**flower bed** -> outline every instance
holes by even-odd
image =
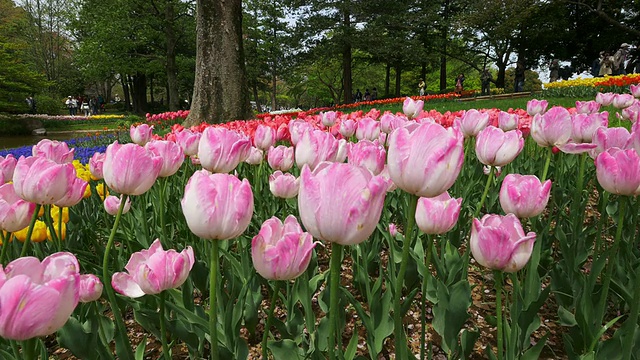
[[[0,354],[32,360],[38,353],[59,345],[80,358],[135,358],[134,352],[154,358],[179,354],[181,358],[297,358],[412,358],[417,354],[466,358],[529,358],[630,357],[640,351],[633,335],[638,331],[640,262],[635,224],[640,204],[640,133],[638,103],[631,95],[600,94],[596,100],[568,109],[532,99],[526,109],[504,111],[485,109],[442,113],[422,110],[423,102],[405,98],[402,113],[371,111],[302,113],[215,125],[203,124],[187,129],[175,124],[162,141],[149,124],[130,127],[131,143],[111,142],[103,153],[95,153],[87,163],[76,162],[82,143],[41,142],[30,150],[34,157],[3,156],[0,160],[0,219],[2,247],[0,254]],[[623,127],[610,127],[607,109],[634,123],[629,131]],[[153,344],[130,341],[131,326],[155,339]],[[165,123],[171,113],[150,121]]]

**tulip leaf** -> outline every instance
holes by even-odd
[[[548,339],[549,334],[546,334],[543,338],[538,341],[534,346],[530,348],[518,359],[522,360],[536,360],[540,358],[540,354],[546,343],[547,337]]]
[[[275,359],[304,359],[304,353],[300,347],[293,340],[287,339],[276,341],[269,341],[268,346],[272,353]]]
[[[358,334],[356,330],[355,328],[353,334],[345,351],[344,356],[344,360],[353,360],[355,357],[357,349],[358,339]]]
[[[90,333],[90,329],[86,329],[75,317],[70,317],[63,327],[58,332],[58,341],[62,347],[69,349],[76,357],[83,359],[91,360],[99,358],[99,354],[96,350],[97,344],[97,333]]]
[[[140,342],[137,347],[135,351],[135,359],[138,360],[144,360],[144,357],[146,348],[146,344],[147,336],[145,335]]]
[[[558,309],[558,315],[560,322],[561,325],[564,326],[572,327],[577,325],[577,322],[574,315],[568,310],[565,307],[561,306]]]

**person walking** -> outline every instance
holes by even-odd
[[[516,65],[514,77],[514,92],[522,92],[524,89],[525,75],[525,71],[524,64],[520,61],[518,61]]]
[[[625,62],[629,53],[628,49],[629,49],[630,45],[626,43],[622,43],[620,47],[616,52],[613,57],[613,66],[612,71],[613,75],[622,75],[626,74],[625,66]]]
[[[464,83],[465,79],[464,74],[463,75],[462,73],[457,76],[455,86],[455,92],[461,95],[461,94],[464,89]]]
[[[37,108],[36,104],[36,100],[34,99],[33,95],[30,95],[30,96],[26,98],[27,106],[28,104],[30,114],[36,114]]]
[[[419,94],[420,96],[424,96],[425,92],[425,87],[426,85],[423,79],[420,79],[418,86],[419,88]]]
[[[481,91],[481,95],[490,95],[490,82],[493,80],[492,75],[489,70],[485,68],[482,73],[480,78],[481,80],[481,84],[482,88]]]
[[[553,59],[549,66],[550,72],[550,77],[549,82],[554,82],[558,81],[559,77],[559,72],[560,68],[559,61],[558,59]]]
[[[605,52],[602,57],[600,61],[600,65],[599,76],[608,76],[612,75],[613,71],[613,64],[614,60],[612,56],[607,52]]]

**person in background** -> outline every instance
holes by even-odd
[[[629,49],[630,45],[626,43],[622,43],[620,47],[616,52],[613,57],[613,62],[612,75],[622,75],[626,74],[625,66],[625,62],[629,53],[628,49]]]
[[[367,89],[365,90],[364,99],[366,101],[370,101],[371,99],[371,95],[369,91],[369,89]]]
[[[419,94],[420,96],[424,96],[425,92],[425,87],[426,85],[423,79],[420,79],[420,81],[418,85],[419,89]]]
[[[559,72],[560,68],[559,61],[558,59],[553,59],[549,66],[550,72],[550,77],[549,82],[554,82],[558,81],[559,77]]]
[[[363,97],[363,96],[360,90],[358,89],[357,89],[354,99],[355,102],[359,102],[362,101]]]
[[[481,95],[490,95],[490,82],[493,80],[492,75],[489,70],[485,68],[482,73],[480,78],[481,80],[481,84],[482,88],[481,91]]]
[[[68,97],[65,102],[65,106],[68,108],[70,117],[71,116],[74,116],[73,104],[73,100],[72,96],[68,96]]]
[[[612,75],[613,71],[613,57],[607,52],[605,52],[600,60],[600,65],[599,76],[607,76]]]
[[[377,98],[377,89],[375,86],[372,90],[372,94],[371,98],[372,100],[376,100]]]
[[[464,83],[465,79],[464,74],[463,75],[462,73],[457,76],[455,86],[455,92],[459,94],[461,94],[464,89]]]
[[[36,100],[34,99],[33,95],[30,95],[30,96],[26,98],[27,106],[28,104],[30,114],[36,114],[37,108],[36,104]]]
[[[525,69],[524,64],[520,61],[518,61],[516,65],[514,77],[514,92],[521,92],[524,90],[525,74]]]
[[[600,67],[600,63],[604,53],[604,51],[602,51],[599,53],[599,57],[593,60],[591,67],[591,74],[593,77],[597,77],[601,75],[599,75]]]

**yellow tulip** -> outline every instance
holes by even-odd
[[[62,224],[54,223],[54,229],[56,237],[61,235],[61,239],[59,240],[64,240],[66,237],[66,224],[63,222]],[[49,229],[47,229],[46,232],[47,239],[51,241],[53,240],[53,238],[51,234]],[[62,232],[60,234],[60,228]]]
[[[53,205],[50,213],[52,218],[54,222],[58,222],[59,217],[60,213],[60,209],[57,205]],[[62,207],[62,221],[66,224],[69,220],[69,209],[68,207],[64,207],[63,209]]]
[[[31,241],[36,242],[41,242],[47,239],[47,231],[45,223],[43,221],[37,220],[35,223],[31,238]],[[26,238],[29,227],[23,229],[14,233],[15,238],[22,242],[26,241]]]
[[[102,201],[104,201],[105,197],[109,196],[109,192],[108,188],[105,188],[104,183],[100,183],[96,186],[96,190]]]

